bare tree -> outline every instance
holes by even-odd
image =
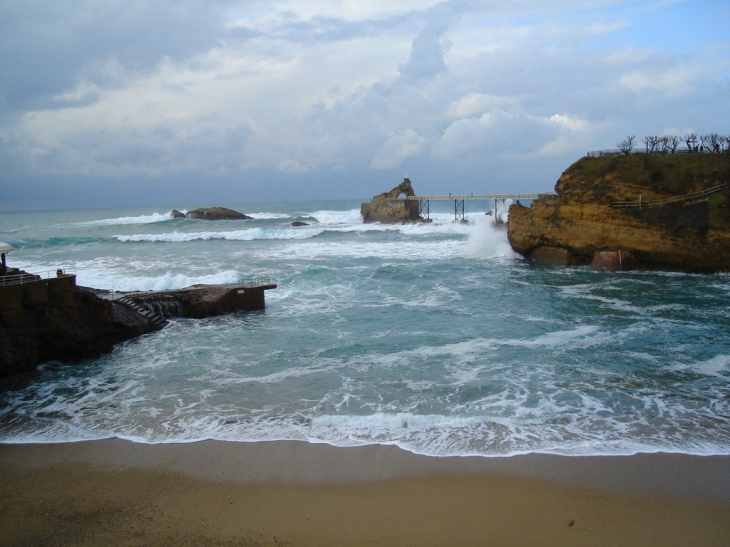
[[[708,135],[699,136],[699,138],[701,147],[701,151],[711,151],[710,140],[710,136]]]
[[[645,145],[645,150],[647,154],[652,153],[654,149],[655,144],[654,143],[654,137],[650,136],[645,136],[642,140],[642,141]]]
[[[670,153],[674,154],[681,141],[678,136],[671,135],[663,138],[666,139],[666,146]]]
[[[617,144],[619,151],[625,155],[629,155],[633,152],[635,135],[631,135],[633,136],[628,136]]]
[[[726,136],[724,139],[724,147],[723,152],[727,153],[728,152],[730,151],[730,136]]]
[[[663,154],[667,152],[669,148],[669,136],[664,135],[666,136],[657,137],[657,149]]]
[[[721,143],[724,138],[715,133],[713,133],[707,136],[709,145],[710,145],[710,150],[715,153],[721,153]]]
[[[657,136],[653,136],[652,138],[651,136],[651,152],[656,152],[660,151],[661,139],[661,138]]]
[[[693,133],[692,133],[682,137],[681,139],[686,145],[688,150],[693,151],[694,151],[694,145],[697,141],[697,135]]]

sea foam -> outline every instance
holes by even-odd
[[[104,226],[123,225],[148,224],[166,221],[172,219],[172,211],[165,213],[154,213],[150,215],[146,215],[123,217],[82,222],[78,223],[78,225],[89,226]]]

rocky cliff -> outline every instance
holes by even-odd
[[[555,187],[557,195],[536,200],[529,209],[520,205],[512,205],[509,212],[508,235],[512,247],[523,255],[550,262],[589,264],[597,251],[628,251],[646,268],[701,272],[730,271],[730,255],[727,251],[730,240],[730,154],[702,154],[658,155],[636,154],[627,156],[599,157],[585,157],[573,164],[562,174]],[[701,191],[720,189],[704,196],[695,195]],[[635,206],[617,207],[617,202],[631,203]],[[662,203],[677,198],[681,200]]]
[[[416,195],[408,178],[404,178],[403,182],[390,191],[376,196],[368,203],[361,204],[361,213],[364,223],[380,222],[382,223],[397,224],[417,222],[430,222],[421,217],[419,211],[419,202],[415,200],[412,201],[398,198]]]
[[[90,290],[86,290],[75,285],[75,276],[69,275],[61,277],[14,285],[0,286],[0,377],[30,371],[40,364],[52,360],[63,361],[75,361],[110,352],[116,344],[129,339],[162,328],[124,305],[99,298]]]

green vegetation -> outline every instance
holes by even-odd
[[[574,180],[564,189],[577,191],[576,184],[580,184],[582,192],[588,191],[598,196],[610,194],[610,186],[616,183],[644,186],[654,191],[674,195],[681,195],[695,192],[730,181],[730,154],[698,154],[636,154],[621,156],[584,157],[575,163],[564,173]]]

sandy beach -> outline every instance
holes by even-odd
[[[144,445],[114,439],[81,443],[0,445],[0,544],[7,546],[34,545],[243,545],[247,546],[424,545],[453,546],[484,545],[726,545],[730,536],[730,457],[705,457],[665,454],[649,454],[621,457],[570,457],[531,455],[502,458],[461,457],[437,458],[416,455],[391,446],[344,448],[298,442],[231,443],[210,441],[187,444]]]

